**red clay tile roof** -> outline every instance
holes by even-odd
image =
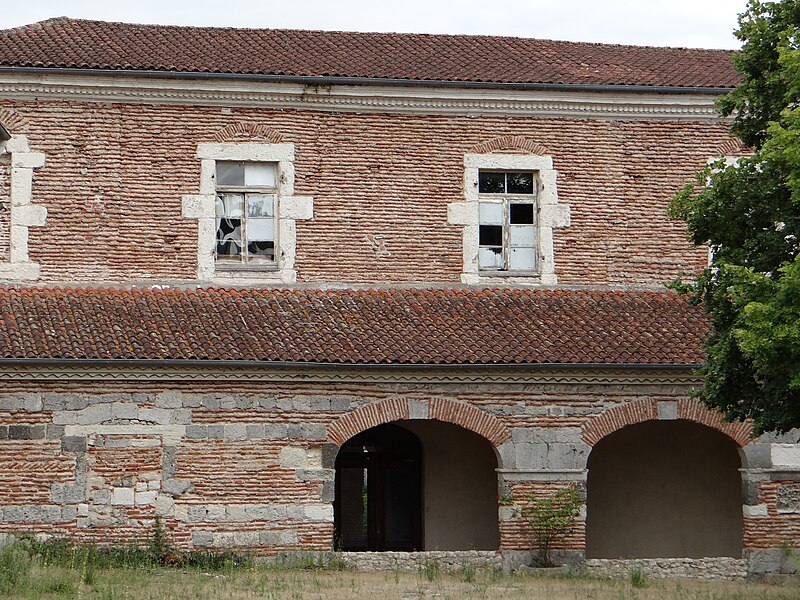
[[[128,24],[72,19],[62,17],[0,32],[0,66],[80,68],[301,76],[322,76],[431,81],[693,87],[733,87],[740,81],[731,63],[731,51],[608,45],[507,37],[379,33],[326,32],[322,31],[188,27]]]
[[[117,359],[183,359],[312,362],[320,363],[483,364],[700,364],[703,359],[701,345],[709,330],[701,309],[688,305],[681,297],[667,292],[486,289],[299,290],[266,289],[149,290],[0,288],[0,358]]]

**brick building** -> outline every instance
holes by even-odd
[[[619,567],[615,559],[692,558],[681,567],[700,572],[754,573],[784,569],[782,545],[800,536],[800,450],[796,435],[752,437],[748,423],[727,423],[689,397],[708,327],[700,311],[664,289],[663,284],[706,263],[706,250],[688,246],[685,227],[664,214],[670,196],[710,159],[744,153],[715,112],[714,99],[737,83],[728,52],[616,46],[491,37],[220,29],[114,24],[61,18],[0,32],[0,315],[0,416],[0,533],[24,530],[104,542],[148,539],[160,514],[173,544],[263,553],[300,550],[464,552],[461,559],[511,565],[526,560],[532,540],[516,510],[529,496],[576,484],[586,496],[586,511],[559,550],[599,570]]]

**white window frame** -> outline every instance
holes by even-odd
[[[295,269],[296,253],[296,222],[313,218],[313,197],[294,196],[294,167],[295,153],[294,144],[244,143],[200,143],[195,157],[200,159],[200,194],[183,197],[183,217],[198,220],[197,279],[202,282],[236,285],[246,285],[254,283],[294,283],[298,277]],[[216,224],[216,161],[251,162],[272,163],[276,165],[279,191],[275,216],[276,258],[275,265],[243,265],[232,268],[228,265],[216,266],[215,255],[217,229]]]
[[[30,151],[28,140],[25,135],[11,135],[10,139],[0,142],[0,155],[9,155],[10,177],[10,192],[9,196],[10,214],[10,245],[8,262],[0,263],[0,280],[37,280],[40,276],[40,265],[30,260],[28,245],[29,227],[45,226],[48,211],[45,206],[33,204],[33,170],[44,166],[46,156],[42,153]]]
[[[466,154],[464,158],[464,188],[465,202],[448,204],[448,224],[463,226],[463,268],[461,278],[462,283],[473,285],[556,285],[553,239],[553,229],[570,226],[570,213],[568,205],[558,203],[556,180],[557,176],[551,156],[511,154]],[[535,195],[537,257],[535,271],[480,271],[478,258],[479,238],[479,201],[486,196],[479,194],[479,173],[481,171],[518,171],[533,172],[538,182],[538,188]]]
[[[499,269],[481,268],[480,263],[480,227],[486,224],[481,222],[480,211],[480,205],[494,204],[501,206],[503,221],[501,225],[503,234],[501,249],[505,265],[510,265],[512,244],[511,239],[511,225],[510,221],[511,205],[518,204],[532,205],[533,217],[531,225],[534,229],[538,231],[538,192],[540,185],[538,179],[538,171],[525,171],[532,174],[532,194],[520,194],[510,193],[506,191],[502,193],[481,193],[479,188],[479,270],[481,274],[504,276],[510,275],[529,275],[538,273],[539,252],[535,252],[533,268],[527,269],[513,269],[504,267]],[[494,173],[502,173],[505,179],[509,173],[519,173],[519,171],[490,171]],[[536,240],[537,231],[534,235],[535,248],[539,249]],[[481,171],[488,171],[484,169],[479,169],[479,180]]]

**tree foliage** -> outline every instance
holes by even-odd
[[[735,65],[742,78],[741,84],[718,103],[723,115],[734,115],[732,132],[754,151],[752,155],[729,164],[721,160],[699,173],[697,182],[678,193],[671,205],[671,214],[686,221],[694,244],[710,244],[712,256],[709,266],[694,281],[691,287],[710,315],[713,331],[706,344],[707,359],[703,368],[704,384],[699,396],[710,406],[722,410],[729,419],[754,419],[756,431],[785,431],[800,425],[800,0],[769,2],[750,0],[746,12],[740,16],[737,36],[743,43],[742,51],[734,57]]]

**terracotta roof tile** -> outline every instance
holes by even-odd
[[[739,82],[730,60],[731,51],[628,46],[486,36],[335,32],[294,30],[187,27],[129,24],[73,19],[63,17],[0,32],[0,66],[81,68],[302,76],[317,76],[469,82],[662,86],[685,87],[733,87]]]
[[[117,359],[173,359],[278,361],[359,364],[527,364],[699,364],[703,359],[701,345],[709,329],[702,312],[672,293],[629,291],[593,291],[484,289],[300,290],[254,289],[157,290],[0,288],[0,358]]]

